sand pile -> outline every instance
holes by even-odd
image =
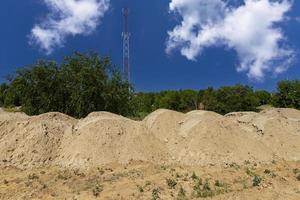
[[[294,161],[300,159],[300,111],[289,109],[273,109],[265,110],[259,113],[250,112],[232,113],[223,116],[209,111],[193,111],[185,114],[162,109],[154,112],[142,121],[134,121],[120,116],[105,112],[92,113],[84,119],[78,120],[59,113],[51,113],[30,117],[20,113],[7,113],[0,109],[0,165],[11,165],[19,167],[30,167],[48,165],[56,165],[66,167],[87,168],[109,163],[127,163],[133,160],[151,161],[157,163],[178,163],[188,165],[199,165],[235,163],[241,163],[246,161],[269,162],[273,160],[282,159]]]
[[[65,135],[60,152],[60,156],[57,161],[59,165],[68,166],[83,167],[94,166],[102,164],[114,162],[123,163],[127,163],[132,160],[137,160],[161,162],[169,157],[167,152],[161,142],[147,131],[143,123],[138,122],[116,115],[104,112],[97,113],[92,113],[84,119],[79,121],[73,128],[72,131],[68,131]]]
[[[49,113],[38,116],[30,117],[25,117],[24,114],[17,113],[13,114],[2,113],[0,119],[0,161],[6,164],[22,167],[39,166],[45,164],[51,164],[54,159],[58,156],[57,152],[61,146],[61,141],[64,136],[67,129],[77,122],[76,120],[60,113]],[[8,120],[3,120],[6,116]]]

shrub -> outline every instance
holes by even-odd
[[[186,197],[186,192],[181,186],[180,188],[177,196],[177,200],[188,200],[187,195]]]
[[[253,186],[255,187],[260,185],[262,181],[262,178],[260,176],[256,175],[255,175],[253,179]]]
[[[172,179],[166,179],[166,182],[170,189],[174,189],[177,184],[178,183],[174,180]]]
[[[160,192],[158,188],[154,189],[152,191],[152,200],[156,200],[160,199],[160,195],[159,197],[160,193]]]
[[[144,188],[140,185],[137,185],[138,190],[141,194],[142,193],[144,192]]]
[[[103,186],[97,181],[92,191],[94,196],[97,197],[98,197],[103,190]]]

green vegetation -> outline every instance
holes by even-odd
[[[145,192],[144,191],[144,190],[143,186],[139,185],[137,185],[138,191],[141,193]]]
[[[199,182],[196,182],[195,186],[194,187],[194,196],[198,198],[204,198],[211,197],[215,196],[215,191],[212,190],[208,181],[207,179],[203,185]]]
[[[126,115],[132,115],[132,102],[133,92],[129,83],[123,80],[121,75],[113,66],[109,58],[105,57],[100,57],[95,54],[82,54],[76,53],[69,57],[66,57],[62,64],[59,65],[55,62],[39,61],[35,64],[17,71],[16,75],[7,85],[3,84],[0,88],[0,103],[6,107],[18,106],[22,106],[22,110],[29,115],[34,115],[52,111],[56,111],[80,118],[85,116],[94,111],[108,111],[119,114]]]
[[[103,190],[103,186],[97,181],[92,191],[94,196],[97,197],[98,197]]]
[[[300,109],[300,80],[294,80],[292,81],[282,81],[278,83],[278,93],[275,94],[273,101],[274,106],[288,108],[293,108]]]
[[[260,186],[261,182],[262,182],[262,178],[260,176],[256,175],[255,175],[253,179],[253,186],[255,187]]]
[[[296,176],[296,178],[299,182],[300,180],[300,169],[293,169],[293,172]]]
[[[28,175],[28,179],[32,180],[39,179],[39,176],[34,173]]]
[[[174,189],[177,184],[177,182],[175,180],[171,179],[166,179],[166,182],[168,186],[170,189]]]
[[[152,191],[152,200],[156,200],[160,199],[160,195],[159,197],[160,193],[160,192],[158,188],[154,189]]]
[[[7,78],[7,82],[0,85],[0,107],[4,107],[11,111],[17,111],[14,107],[21,107],[21,110],[30,115],[41,114],[47,112],[55,111],[64,113],[74,117],[81,118],[94,111],[107,111],[138,119],[144,118],[148,114],[160,108],[169,109],[182,112],[187,112],[197,109],[203,109],[216,112],[222,114],[238,111],[256,111],[265,105],[287,108],[293,108],[300,109],[300,80],[286,81],[282,81],[278,83],[278,91],[274,93],[263,91],[255,91],[251,87],[244,85],[239,85],[224,87],[218,89],[210,88],[203,90],[187,90],[154,92],[144,93],[145,92],[134,93],[133,88],[127,81],[123,79],[121,74],[112,63],[109,57],[101,57],[93,53],[85,54],[76,53],[65,58],[61,65],[53,61],[39,61],[34,65],[25,67],[17,71],[15,75]]]
[[[210,88],[198,91],[190,90],[168,91],[164,91],[156,93],[137,93],[134,100],[136,110],[135,111],[136,116],[142,118],[149,113],[157,109],[162,108],[183,112],[188,112],[197,109],[203,109],[216,112],[222,114],[226,114],[231,112],[244,111],[258,111],[260,107],[267,105],[285,108],[293,108],[300,109],[300,81],[283,81],[278,83],[278,92],[274,93],[270,93],[266,91],[254,91],[251,87],[243,85],[238,85],[226,87],[222,87],[218,89]]]
[[[177,197],[177,200],[188,200],[186,193],[186,191],[182,188],[184,187],[180,187]]]

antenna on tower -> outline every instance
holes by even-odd
[[[125,79],[129,81],[130,81],[130,35],[128,23],[129,15],[129,9],[126,7],[122,9],[123,15],[123,31],[122,35],[123,41],[123,74]]]

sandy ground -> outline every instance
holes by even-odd
[[[80,200],[95,199],[116,200],[139,199],[143,200],[158,199],[174,200],[172,199],[182,200],[207,198],[217,200],[235,200],[239,199],[244,200],[300,200],[300,181],[297,180],[297,168],[300,173],[300,162],[287,162],[282,161],[271,164],[267,164],[247,163],[240,165],[233,163],[221,168],[212,166],[202,167],[196,167],[177,165],[155,165],[151,163],[139,162],[135,162],[125,165],[114,164],[106,165],[102,165],[96,168],[88,170],[69,170],[57,168],[39,168],[27,170],[22,170],[10,167],[1,169],[0,178],[2,181],[0,185],[0,199],[75,199]]]
[[[300,111],[292,109],[270,109],[264,110],[259,113],[249,112],[230,113],[224,116],[212,112],[202,111],[193,111],[185,114],[163,109],[155,111],[141,121],[136,121],[117,115],[105,112],[92,113],[84,119],[75,119],[60,113],[49,113],[30,117],[22,113],[11,113],[0,110],[0,199],[127,199],[175,199],[182,200],[202,198],[225,199],[284,199],[300,199],[300,168]]]

